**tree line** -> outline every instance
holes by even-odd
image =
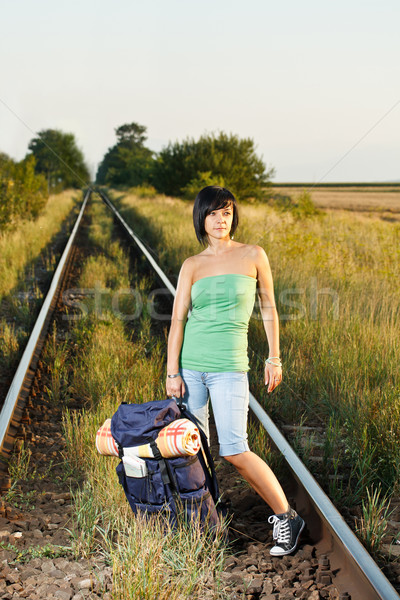
[[[245,199],[254,198],[261,200],[267,198],[266,189],[273,174],[273,169],[267,169],[261,158],[256,155],[254,141],[249,138],[240,139],[239,136],[222,132],[218,134],[204,134],[197,140],[189,137],[181,142],[171,142],[157,154],[146,147],[146,127],[135,122],[118,127],[115,131],[117,139],[116,144],[108,150],[99,166],[96,177],[96,183],[103,185],[132,187],[146,185],[151,185],[159,192],[169,195],[193,199],[199,189],[207,185],[217,184],[230,188],[238,198]]]
[[[54,129],[47,129],[40,132],[29,143],[27,156],[19,162],[15,161],[4,153],[0,153],[0,231],[12,227],[22,219],[35,219],[45,205],[50,193],[56,193],[70,187],[82,187],[89,183],[89,172],[82,153],[77,145],[74,135]]]
[[[116,127],[116,144],[108,149],[97,170],[96,183],[103,185],[128,187],[151,186],[158,192],[168,195],[193,199],[200,188],[208,185],[217,184],[230,188],[239,199],[255,198],[261,200],[267,198],[266,190],[274,169],[267,169],[261,157],[257,157],[254,140],[223,132],[202,135],[198,140],[189,137],[181,142],[170,142],[157,154],[145,145],[147,139],[145,126],[134,122]],[[29,143],[27,156],[18,163],[0,152],[0,231],[23,218],[35,218],[46,203],[48,195],[72,187],[81,188],[89,183],[90,175],[82,152],[78,147],[74,134],[54,129],[41,130]]]

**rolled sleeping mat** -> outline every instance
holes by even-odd
[[[96,447],[99,453],[103,455],[112,456],[119,456],[118,448],[116,443],[111,433],[111,419],[107,419],[104,423],[98,430],[96,434]]]
[[[172,458],[182,456],[191,456],[196,455],[201,446],[201,440],[199,431],[195,424],[188,419],[184,418],[175,420],[165,427],[161,429],[158,436],[155,441],[158,448],[163,458]],[[144,445],[123,448],[124,456],[135,456],[143,458],[153,458],[154,454],[149,443]]]
[[[175,420],[165,427],[161,429],[158,436],[155,441],[158,448],[161,454],[164,458],[170,458],[182,456],[192,456],[197,454],[201,446],[201,440],[199,431],[195,424],[188,419],[184,418]],[[96,437],[96,447],[99,453],[103,455],[114,456],[119,456],[117,444],[111,434],[111,419],[107,419],[97,432]],[[123,456],[134,456],[142,458],[153,458],[154,456],[150,443],[138,446],[123,448]]]

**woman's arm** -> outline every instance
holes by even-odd
[[[184,261],[179,275],[176,294],[174,302],[170,329],[168,337],[167,366],[167,375],[179,374],[179,360],[183,339],[183,334],[188,312],[190,305],[193,268],[193,260],[190,258]],[[172,396],[182,397],[185,391],[185,387],[181,377],[167,378],[166,385],[167,395]]]
[[[268,258],[263,248],[255,246],[258,286],[258,293],[261,313],[269,347],[269,352],[268,357],[280,357],[279,338],[279,321],[275,303],[273,282],[271,270]],[[270,392],[282,381],[282,368],[266,362],[265,369],[265,384],[268,385],[268,392]],[[281,361],[274,359],[276,363]]]

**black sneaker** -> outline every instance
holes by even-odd
[[[270,551],[271,556],[282,556],[290,553],[294,551],[297,545],[299,537],[305,525],[304,520],[290,507],[287,513],[269,516],[268,522],[274,525],[273,532],[273,537],[275,544]]]

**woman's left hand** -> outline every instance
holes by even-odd
[[[282,367],[275,366],[269,363],[265,363],[265,385],[269,385],[267,391],[269,393],[275,389],[282,381]]]

